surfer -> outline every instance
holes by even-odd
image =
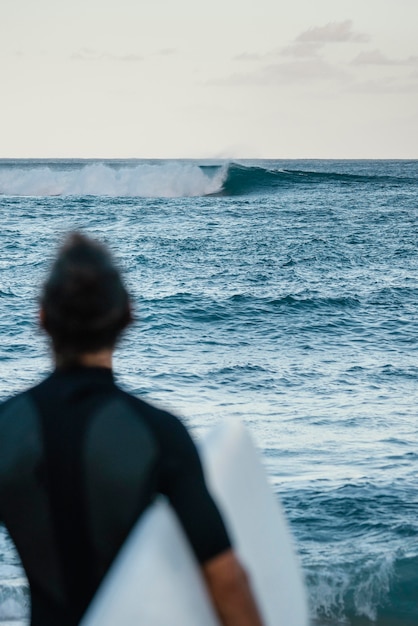
[[[221,517],[206,487],[197,451],[186,429],[177,418],[123,391],[115,382],[112,369],[113,351],[119,337],[132,320],[129,296],[109,252],[103,245],[74,232],[66,240],[44,285],[40,301],[40,324],[51,340],[55,369],[40,384],[6,401],[0,408],[0,520],[4,522],[17,548],[30,584],[32,626],[74,626],[78,624],[96,590],[133,525],[158,493],[164,494],[174,508],[200,564],[214,605],[224,626],[261,626],[261,621],[244,571],[233,551]]]

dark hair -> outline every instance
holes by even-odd
[[[56,353],[67,356],[68,360],[74,359],[76,355],[96,351],[105,348],[113,348],[121,332],[131,322],[131,313],[128,293],[124,285],[119,271],[106,247],[100,243],[75,232],[68,236],[60,250],[44,285],[40,300],[43,313],[42,325],[50,336]]]

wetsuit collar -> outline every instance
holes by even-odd
[[[58,377],[67,376],[81,376],[86,379],[93,380],[101,380],[114,381],[114,376],[112,368],[93,366],[72,365],[70,366],[62,366],[58,367],[54,370],[53,375]]]

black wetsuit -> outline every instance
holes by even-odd
[[[167,496],[180,519],[199,561],[204,562],[226,550],[230,544],[221,518],[206,488],[198,455],[187,431],[177,418],[125,393],[115,384],[111,370],[99,368],[75,368],[68,370],[58,370],[37,386],[5,402],[0,408],[0,521],[4,522],[18,550],[30,584],[32,607],[32,626],[73,626],[78,624],[90,600],[132,526],[158,492]]]

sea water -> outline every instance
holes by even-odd
[[[282,499],[301,559],[309,595],[312,620],[315,624],[407,625],[418,624],[418,256],[418,161],[244,161],[236,163],[204,161],[4,161],[0,161],[0,202],[2,226],[0,230],[0,400],[39,381],[51,368],[48,347],[37,326],[37,297],[57,245],[68,230],[79,229],[109,244],[122,268],[134,300],[136,322],[117,350],[115,368],[121,386],[183,417],[197,441],[217,422],[229,416],[246,422],[258,447],[276,494]],[[0,621],[26,623],[29,602],[26,582],[10,539],[0,530]]]

